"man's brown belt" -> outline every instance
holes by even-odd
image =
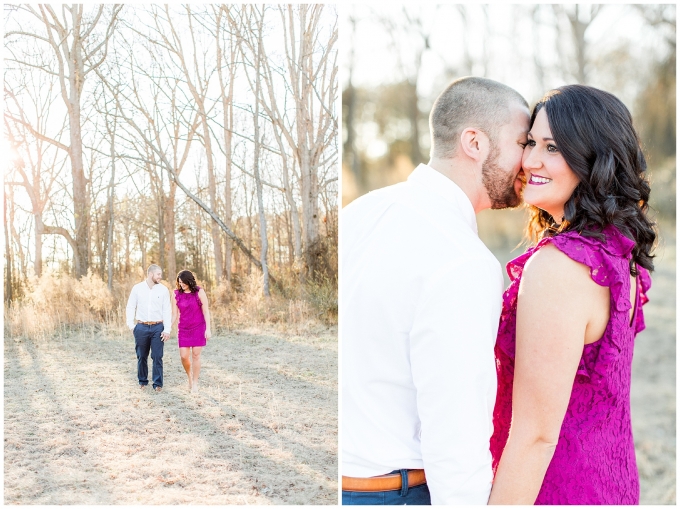
[[[138,323],[146,325],[155,325],[161,323],[162,323],[162,321],[150,322],[145,322],[139,321]]]
[[[342,476],[342,491],[367,492],[373,492],[399,490],[402,488],[402,480],[400,474],[389,474],[381,476],[366,478],[346,477]],[[425,473],[423,469],[408,470],[408,486],[413,487],[421,485],[426,483]]]

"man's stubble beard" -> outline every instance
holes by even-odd
[[[482,182],[488,193],[491,203],[491,209],[499,210],[497,209],[513,208],[519,206],[522,202],[522,196],[515,193],[515,181],[518,175],[512,174],[508,176],[506,172],[498,166],[499,150],[493,143],[491,150],[482,167]]]

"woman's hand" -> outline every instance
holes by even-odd
[[[211,331],[208,327],[207,329],[206,327],[205,336],[206,341],[210,339],[211,337]]]

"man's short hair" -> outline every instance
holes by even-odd
[[[148,268],[147,271],[147,275],[154,273],[158,271],[162,271],[161,267],[155,264],[151,264]]]
[[[469,127],[478,128],[488,136],[493,144],[497,141],[499,129],[510,121],[510,105],[515,102],[528,108],[526,100],[515,90],[503,84],[486,78],[474,77],[463,77],[452,82],[439,96],[434,103],[430,116],[430,127],[432,143],[431,157],[442,158],[454,157],[462,130]]]

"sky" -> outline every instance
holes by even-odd
[[[419,82],[419,93],[428,97],[439,84],[447,68],[461,64],[465,45],[474,59],[479,59],[486,52],[489,63],[486,76],[501,81],[515,88],[529,99],[537,98],[543,92],[537,89],[532,69],[534,55],[549,66],[558,58],[554,50],[555,30],[549,26],[542,27],[537,43],[528,11],[530,4],[515,5],[493,4],[488,7],[488,26],[481,5],[467,5],[468,15],[464,24],[456,5],[434,5],[429,3],[417,8],[413,4],[379,5],[354,4],[341,10],[340,29],[343,34],[342,55],[343,59],[341,85],[346,86],[352,43],[352,30],[351,17],[357,20],[354,38],[354,86],[375,86],[388,81],[397,81],[403,74],[397,65],[400,58],[407,62],[413,60],[414,48],[422,46],[422,40],[413,35],[409,36],[401,30],[397,50],[385,27],[387,23],[403,23],[411,33],[419,30],[417,19],[422,20],[422,30],[430,35],[430,50],[425,52]],[[630,46],[631,56],[637,57],[648,51],[659,51],[660,39],[644,26],[641,18],[630,5],[608,5],[587,30],[586,39],[598,54],[629,40],[635,44]],[[404,23],[402,11],[404,7],[413,18],[411,23]],[[547,9],[542,18],[546,25],[552,22],[551,14]],[[477,64],[473,69],[473,74],[480,75],[486,70]],[[405,65],[408,73],[414,66]],[[563,26],[566,35],[569,27]]]
[[[481,5],[442,4],[427,3],[421,6],[406,4],[353,4],[340,10],[341,52],[341,88],[347,87],[351,67],[353,86],[370,88],[413,78],[417,53],[424,47],[423,33],[427,36],[428,48],[422,52],[422,65],[416,77],[421,110],[427,112],[438,94],[452,79],[469,74],[491,78],[516,88],[532,106],[548,90],[574,81],[573,77],[564,74],[564,68],[575,63],[569,23],[564,19],[556,26],[552,6],[544,4],[538,11],[535,23],[532,19],[532,4],[510,5],[496,3],[487,6],[486,12]],[[648,26],[633,6],[609,4],[602,9],[584,34],[588,48],[587,55],[591,62],[588,84],[607,90],[615,94],[634,112],[635,100],[645,81],[637,78],[644,76],[645,68],[668,49],[663,35]],[[383,156],[388,146],[379,138],[377,125],[369,122],[357,126],[358,142],[370,157],[377,158]],[[604,58],[616,49],[623,65],[615,66]],[[537,75],[535,61],[540,62],[544,70],[543,83]],[[470,73],[465,63],[466,51],[472,64]],[[429,146],[429,135],[423,133],[423,146]],[[581,10],[581,17],[585,22],[589,15]],[[565,60],[561,60],[557,48],[561,48]]]

